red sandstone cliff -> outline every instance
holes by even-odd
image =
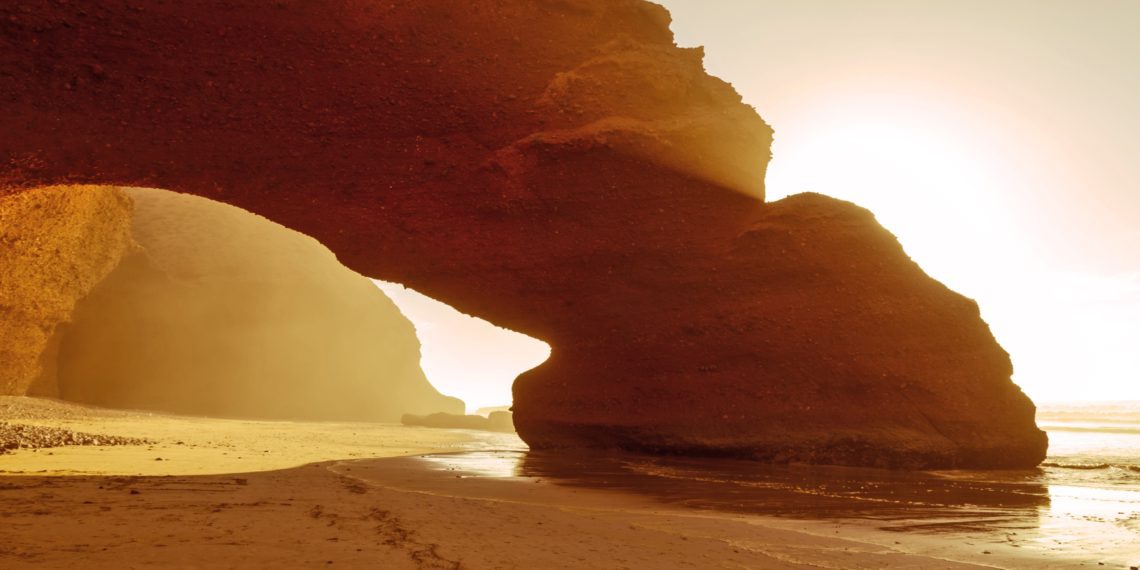
[[[730,454],[768,459],[899,466],[1030,466],[1043,459],[1046,437],[1035,427],[1033,405],[1010,381],[1010,363],[971,303],[923,275],[871,216],[854,205],[807,195],[764,206],[759,200],[772,132],[728,85],[703,73],[699,51],[675,48],[664,9],[639,0],[435,0],[394,5],[350,0],[174,3],[97,0],[71,5],[43,1],[0,8],[0,181],[12,188],[55,181],[103,181],[170,188],[233,203],[318,238],[351,267],[370,276],[406,284],[466,311],[550,342],[552,359],[516,382],[515,423],[531,446],[613,446],[659,452]]]

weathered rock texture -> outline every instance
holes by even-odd
[[[24,394],[42,371],[44,354],[48,351],[56,327],[69,319],[77,301],[85,296],[118,265],[120,259],[135,248],[130,229],[132,203],[123,193],[95,188],[56,186],[0,198],[0,394]]]
[[[1010,363],[971,303],[924,276],[868,214],[852,205],[809,195],[765,206],[760,199],[772,132],[727,84],[703,73],[700,51],[675,48],[664,9],[639,0],[433,0],[395,4],[333,0],[324,1],[151,3],[135,8],[110,0],[70,5],[42,2],[0,7],[0,133],[0,177],[15,187],[61,180],[97,180],[172,188],[236,204],[320,239],[351,267],[370,276],[406,284],[468,312],[550,342],[553,358],[515,383],[515,424],[531,446],[612,446],[660,452],[744,455],[767,459],[901,466],[1029,466],[1044,456],[1045,436],[1035,427],[1033,405],[1010,381]]]
[[[161,410],[196,415],[298,419],[397,421],[402,413],[463,412],[463,402],[440,395],[427,381],[419,365],[420,347],[413,327],[389,299],[367,279],[341,266],[330,252],[315,240],[234,207],[201,198],[153,189],[104,189],[108,193],[129,195],[135,203],[130,232],[142,251],[128,256],[80,302],[56,340],[53,363],[33,388],[34,392],[107,407]]]

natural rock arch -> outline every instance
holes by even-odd
[[[640,0],[497,0],[475,3],[445,0],[389,5],[342,0],[250,6],[217,0],[188,6],[171,2],[133,13],[108,0],[82,6],[38,5],[33,9],[0,7],[0,87],[8,95],[1,114],[0,178],[13,187],[77,179],[163,187],[229,202],[316,237],[361,274],[406,284],[454,306],[551,343],[553,357],[515,383],[515,420],[521,436],[533,446],[617,446],[648,451],[745,455],[765,459],[893,466],[1029,466],[1044,458],[1045,436],[1034,425],[1032,404],[1010,380],[1011,364],[970,302],[925,276],[868,212],[849,204],[809,194],[766,205],[760,201],[772,132],[726,83],[704,74],[699,51],[675,48],[664,9]]]

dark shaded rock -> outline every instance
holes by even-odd
[[[1034,423],[1034,407],[1011,381],[1011,362],[980,317],[977,305],[925,275],[866,209],[817,194],[801,194],[767,205],[741,233],[724,243],[724,253],[706,266],[704,281],[695,286],[676,283],[667,297],[679,307],[705,307],[705,311],[676,312],[676,320],[637,340],[636,358],[603,343],[563,349],[559,367],[544,366],[522,375],[515,385],[518,430],[535,448],[612,447],[649,452],[743,457],[775,462],[802,462],[904,468],[957,467],[1012,467],[1034,465],[1043,458],[1047,439]]]

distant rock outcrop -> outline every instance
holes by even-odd
[[[401,422],[405,425],[435,428],[462,429],[509,433],[515,433],[511,412],[496,411],[498,412],[491,412],[488,416],[441,413],[437,413],[424,416],[409,414],[402,415]]]
[[[511,406],[506,405],[504,406],[495,406],[483,407],[479,408],[475,411],[475,415],[480,415],[485,417],[489,417],[491,413],[500,412],[511,412]]]
[[[109,0],[0,6],[0,164],[0,181],[18,187],[68,180],[113,181],[199,194],[241,206],[319,239],[352,268],[375,278],[402,283],[467,312],[551,343],[551,359],[515,382],[515,421],[521,437],[534,447],[597,446],[666,453],[736,455],[768,460],[915,467],[1014,467],[1035,465],[1045,454],[1046,437],[1034,424],[1034,406],[1010,380],[1010,363],[971,303],[925,276],[862,208],[814,195],[762,203],[772,131],[728,84],[703,73],[700,51],[675,47],[665,9],[641,0],[428,0],[401,3],[321,2],[236,3],[220,0],[155,4],[140,12]]]

